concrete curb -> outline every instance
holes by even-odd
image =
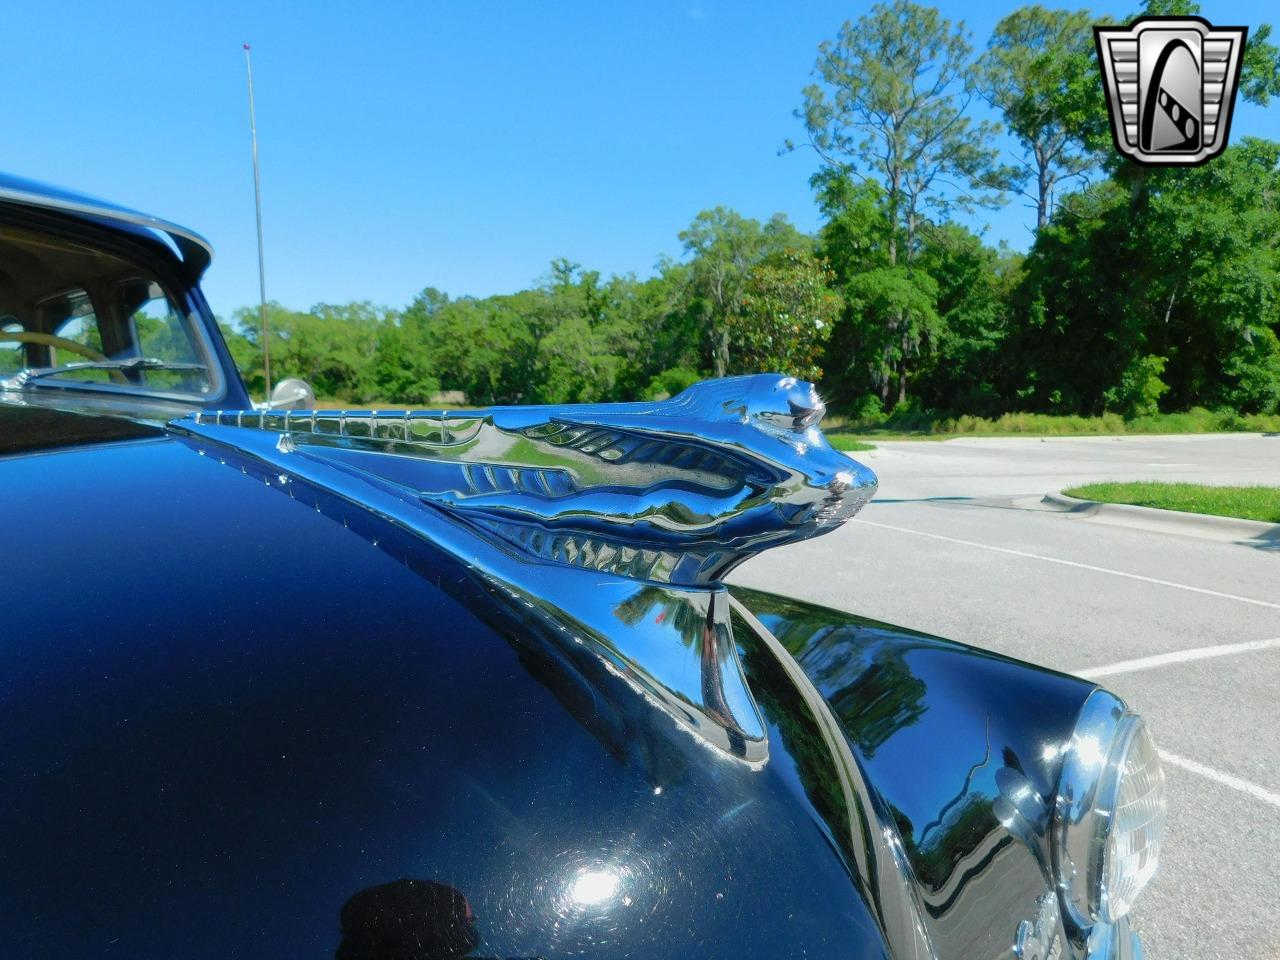
[[[1045,495],[1041,502],[1065,512],[1115,523],[1219,540],[1237,541],[1280,538],[1280,525],[1266,522],[1080,499],[1056,491]]]

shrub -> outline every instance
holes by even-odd
[[[1135,358],[1122,374],[1120,383],[1104,392],[1104,401],[1108,409],[1117,411],[1128,417],[1150,416],[1158,413],[1158,399],[1170,389],[1161,378],[1167,363],[1167,357],[1149,355]]]

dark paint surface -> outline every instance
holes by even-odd
[[[734,625],[745,671],[769,732],[769,762],[756,769],[709,748],[581,651],[564,651],[494,608],[493,599],[454,558],[344,502],[313,509],[255,477],[167,438],[59,450],[0,459],[0,527],[6,535],[0,686],[0,955],[45,958],[511,957],[887,957],[888,949],[852,843],[851,810],[836,788],[842,762],[818,733],[814,708],[771,650],[739,617]],[[1020,769],[1038,789],[1051,789],[1055,768],[1036,751],[1067,734],[1088,685],[849,618],[742,592],[829,698],[904,845],[936,947],[946,957],[1004,956],[1042,885],[1031,842],[991,824],[1002,769]]]
[[[120,440],[162,436],[164,431],[159,427],[121,418],[83,415],[72,412],[37,406],[18,407],[0,404],[0,456]]]
[[[806,775],[780,745],[763,771],[717,755],[608,676],[576,676],[574,666],[472,614],[459,566],[388,528],[381,544],[178,442],[160,440],[66,450],[0,461],[0,524],[14,548],[5,562],[6,613],[0,660],[0,938],[4,956],[173,958],[333,957],[343,942],[343,908],[357,893],[382,888],[353,902],[343,958],[392,956],[361,932],[370,913],[425,948],[404,956],[454,956],[446,931],[467,920],[430,883],[448,885],[465,897],[478,943],[471,956],[812,956],[883,955],[872,915],[803,788]],[[797,693],[767,666],[754,672],[772,705],[785,710]],[[370,522],[352,509],[352,527]]]

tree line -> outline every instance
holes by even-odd
[[[910,411],[993,416],[1010,411],[1136,415],[1200,406],[1274,414],[1280,403],[1280,142],[1243,137],[1217,159],[1198,168],[1141,168],[1114,152],[1087,12],[1026,5],[1001,20],[983,49],[975,50],[967,30],[931,7],[895,0],[882,3],[823,43],[796,112],[806,136],[783,147],[812,154],[817,172],[810,178],[822,225],[809,236],[779,213],[764,223],[721,206],[701,211],[679,235],[681,256],[661,258],[652,277],[609,276],[560,258],[534,287],[507,295],[453,298],[430,286],[403,308],[320,304],[305,312],[269,305],[272,369],[308,379],[322,397],[346,403],[425,405],[442,391],[460,391],[471,404],[592,402],[667,396],[704,377],[775,370],[818,381],[827,397],[857,416]],[[1034,209],[1034,242],[1026,254],[991,245],[957,218],[1010,201]],[[1280,93],[1280,57],[1266,25],[1250,32],[1238,96],[1261,105]],[[252,391],[263,387],[257,309],[243,308],[223,328]],[[1184,0],[1148,0],[1142,13],[1184,15],[1198,10]],[[976,117],[978,103],[989,104],[1001,122]]]

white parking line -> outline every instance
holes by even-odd
[[[852,522],[903,533],[977,548],[1013,556],[1042,561],[1111,575],[1215,597],[1280,610],[1280,602],[1266,601],[1127,572],[1048,556],[930,533],[876,522],[857,517]]]
[[[1101,666],[1067,671],[1084,678],[1091,679],[1138,671],[1166,665],[1276,648],[1280,648],[1280,637],[1263,640],[1208,646],[1177,651],[1119,662]]]
[[[1158,752],[1161,760],[1173,766],[1178,767],[1254,797],[1280,809],[1280,795],[1251,782],[1217,770],[1161,749]]]

